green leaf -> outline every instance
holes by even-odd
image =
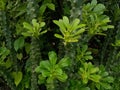
[[[55,52],[53,51],[49,52],[48,54],[51,65],[55,65],[57,60],[57,56]]]
[[[92,11],[97,12],[101,14],[104,12],[105,8],[106,7],[102,4],[98,4],[94,9],[94,10]]]
[[[41,35],[46,33],[47,31],[48,30],[43,30],[45,31],[40,32]]]
[[[83,83],[86,84],[88,83],[88,78],[83,78]]]
[[[32,23],[34,28],[36,29],[34,30],[39,30],[39,22],[38,24],[36,19],[32,19]]]
[[[39,78],[38,83],[39,84],[44,84],[45,82],[46,77],[43,77],[41,74],[37,77]]]
[[[5,66],[7,69],[11,67],[13,63],[11,59],[10,61],[9,57],[8,59],[5,63]]]
[[[66,58],[63,58],[60,60],[58,64],[60,68],[61,67],[62,68],[67,66],[70,65],[70,61],[68,57],[64,57]]]
[[[20,61],[23,57],[22,53],[18,53],[20,54],[17,54],[17,57]]]
[[[114,80],[114,78],[109,76],[103,79],[103,80],[107,82],[112,83]]]
[[[27,54],[30,52],[31,45],[29,43],[25,43],[25,50]]]
[[[5,61],[4,60],[7,56],[8,55],[10,54],[10,50],[9,50],[5,47],[1,47],[0,50],[0,57],[1,61]]]
[[[80,90],[90,90],[90,88],[88,87],[84,87],[80,88]]]
[[[40,22],[40,27],[44,27],[45,26],[45,22]]]
[[[30,23],[24,22],[23,21],[23,26],[24,28],[29,30],[32,31],[32,25],[28,24]]]
[[[53,83],[54,77],[48,77],[47,80],[47,84],[49,84]]]
[[[94,6],[97,4],[97,0],[92,0],[91,5]]]
[[[39,10],[41,17],[43,15],[46,9],[46,4],[45,4],[41,6]]]
[[[40,64],[40,71],[42,71],[42,69],[46,69],[50,71],[51,64],[50,63],[47,59],[46,61],[41,61]]]
[[[23,32],[22,35],[27,37],[28,36],[32,36],[32,33],[28,32]]]
[[[106,89],[111,89],[111,88],[110,84],[106,83],[102,83],[104,82],[100,83],[100,85]]]
[[[55,10],[55,5],[52,3],[47,3],[47,7],[52,10]]]
[[[57,79],[62,82],[65,82],[68,77],[64,72],[62,75],[57,76]]]
[[[59,26],[60,30],[63,35],[65,35],[66,29],[66,27],[64,25],[62,20],[56,21],[58,20],[53,20],[54,23]]]
[[[58,34],[55,34],[54,36],[60,39],[64,39],[62,35]]]
[[[63,74],[63,73],[62,69],[58,67],[57,69],[56,67],[55,73],[56,77]],[[53,73],[54,73],[54,72],[53,71]]]
[[[85,29],[83,28],[81,29],[76,32],[74,32],[76,33],[72,35],[74,36],[79,35],[85,31]]]
[[[14,47],[17,52],[19,48],[20,49],[24,46],[24,42],[25,42],[23,37],[19,37],[16,41],[15,39],[14,46]]]
[[[14,80],[16,86],[18,86],[22,79],[23,74],[22,73],[21,71],[17,72],[14,72],[12,73]]]
[[[63,16],[63,22],[65,26],[65,28],[66,26],[68,30],[70,26],[68,17],[67,16]]]
[[[72,22],[70,32],[75,30],[79,28],[77,27],[80,22],[80,20],[78,19],[76,19]]]
[[[40,66],[38,66],[35,68],[35,72],[40,73]]]
[[[90,69],[90,73],[93,74],[99,71],[99,68],[97,67],[93,67],[95,68]]]
[[[101,76],[99,75],[90,75],[89,79],[95,82],[100,82]]]
[[[6,5],[6,0],[0,0],[0,10],[4,10]]]
[[[47,70],[42,70],[42,76],[45,77],[49,77],[51,73]]]

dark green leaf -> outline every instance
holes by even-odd
[[[64,57],[66,58],[62,58],[59,62],[58,65],[62,68],[67,66],[70,65],[70,61],[68,57]]]
[[[19,48],[20,49],[24,46],[24,42],[25,42],[23,37],[19,37],[16,41],[15,39],[14,46],[14,47],[17,52]]]

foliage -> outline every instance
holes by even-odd
[[[97,4],[97,0],[92,0],[91,3],[89,3],[83,6],[82,11],[83,12],[82,16],[83,22],[87,25],[88,29],[88,34],[92,35],[96,34],[101,35],[103,35],[102,32],[105,31],[110,28],[114,28],[113,27],[112,25],[108,25],[108,24],[110,21],[109,17],[105,15],[104,16],[105,6],[102,4]]]
[[[67,58],[62,58],[57,64],[57,56],[55,52],[52,51],[48,53],[49,59],[50,60],[41,61],[39,66],[37,67],[35,71],[38,73],[40,73],[39,77],[38,75],[40,84],[45,83],[46,81],[47,87],[47,88],[51,90],[51,88],[54,88],[54,80],[57,79],[62,82],[66,82],[64,81],[68,78],[66,74],[62,69],[63,68],[68,66],[70,62],[68,58],[66,57]],[[48,86],[50,84],[53,86]],[[41,81],[42,79],[42,83]]]
[[[83,45],[80,49],[80,47],[77,48],[77,58],[76,56],[77,60],[80,60],[82,62],[88,60],[92,60],[93,58],[91,54],[93,53],[90,51],[88,51],[88,46],[87,45]]]
[[[24,36],[29,36],[36,37],[37,39],[38,36],[43,34],[47,32],[45,29],[45,31],[41,31],[41,28],[45,26],[45,22],[42,22],[38,23],[36,19],[33,19],[32,21],[32,25],[28,24],[30,23],[24,22],[23,25],[25,29],[26,27],[27,31],[22,33]]]
[[[7,90],[62,90],[60,89],[67,90],[114,90],[112,89],[119,90],[120,88],[120,80],[119,76],[120,72],[120,59],[119,61],[120,54],[119,50],[120,44],[120,20],[119,16],[120,14],[120,10],[119,6],[120,2],[119,0],[108,0],[110,1],[102,0],[41,0],[25,0],[27,1],[19,0],[14,1],[8,0],[0,0],[0,90]],[[5,87],[9,87],[6,89]]]
[[[72,23],[70,23],[68,18],[65,16],[64,15],[63,20],[60,19],[59,21],[55,20],[53,22],[57,25],[58,25],[63,36],[59,35],[60,34],[55,34],[56,37],[64,40],[65,45],[70,42],[77,42],[80,37],[80,33],[81,35],[85,30],[84,26],[85,28],[85,24],[80,24],[80,20],[79,19],[75,19]]]

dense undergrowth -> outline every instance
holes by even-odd
[[[0,90],[62,90],[60,89],[67,90],[120,90],[120,56],[119,48],[120,46],[120,10],[119,6],[120,2],[119,0],[85,0],[14,0],[16,1],[8,0],[0,0]]]

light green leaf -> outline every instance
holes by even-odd
[[[56,21],[58,20],[53,20],[54,23],[59,26],[60,30],[63,35],[65,35],[66,29],[64,25],[62,20]]]
[[[86,84],[88,83],[88,78],[83,78],[83,83]]]
[[[87,25],[85,24],[80,24],[76,27],[79,28],[83,28]]]
[[[51,65],[55,65],[57,60],[57,56],[55,52],[53,51],[49,52],[48,54]]]
[[[30,30],[31,32],[33,28],[31,27],[33,26],[26,22],[23,22],[23,26],[24,28]]]
[[[90,69],[90,73],[93,74],[99,71],[99,68],[97,67],[93,67],[95,68]]]
[[[100,82],[101,76],[99,75],[90,75],[89,79],[95,82]]]
[[[78,19],[76,19],[72,22],[70,32],[74,31],[75,30],[79,28],[77,27],[80,22],[80,20]]]
[[[45,22],[40,22],[40,27],[44,27],[45,26]]]
[[[23,74],[22,73],[21,71],[17,72],[14,72],[12,73],[14,80],[16,86],[18,86],[22,79]]]
[[[47,31],[48,30],[43,30],[45,31],[40,32],[41,35],[46,33]]]
[[[92,60],[94,58],[90,55],[87,55],[83,57],[87,60]]]
[[[27,37],[28,36],[32,36],[32,33],[27,32],[23,32],[22,35]]]
[[[86,54],[87,55],[91,55],[93,53],[91,51],[87,51]]]
[[[25,42],[23,37],[19,37],[16,41],[15,39],[14,46],[14,47],[17,52],[19,48],[20,49],[24,46],[24,42]]]
[[[74,32],[76,33],[72,35],[74,36],[79,35],[85,31],[85,29],[83,28],[81,29],[76,32]]]
[[[55,10],[55,5],[52,3],[47,3],[47,7],[52,10]]]
[[[64,39],[62,35],[58,34],[55,34],[54,36],[60,39]]]
[[[70,26],[68,17],[67,16],[63,16],[63,22],[65,26],[65,28],[66,26],[68,30]]]
[[[36,19],[32,19],[33,29],[34,30],[37,32],[39,31],[39,22],[38,24]]]
[[[63,72],[61,68],[56,68],[55,73],[56,77],[63,74]]]

